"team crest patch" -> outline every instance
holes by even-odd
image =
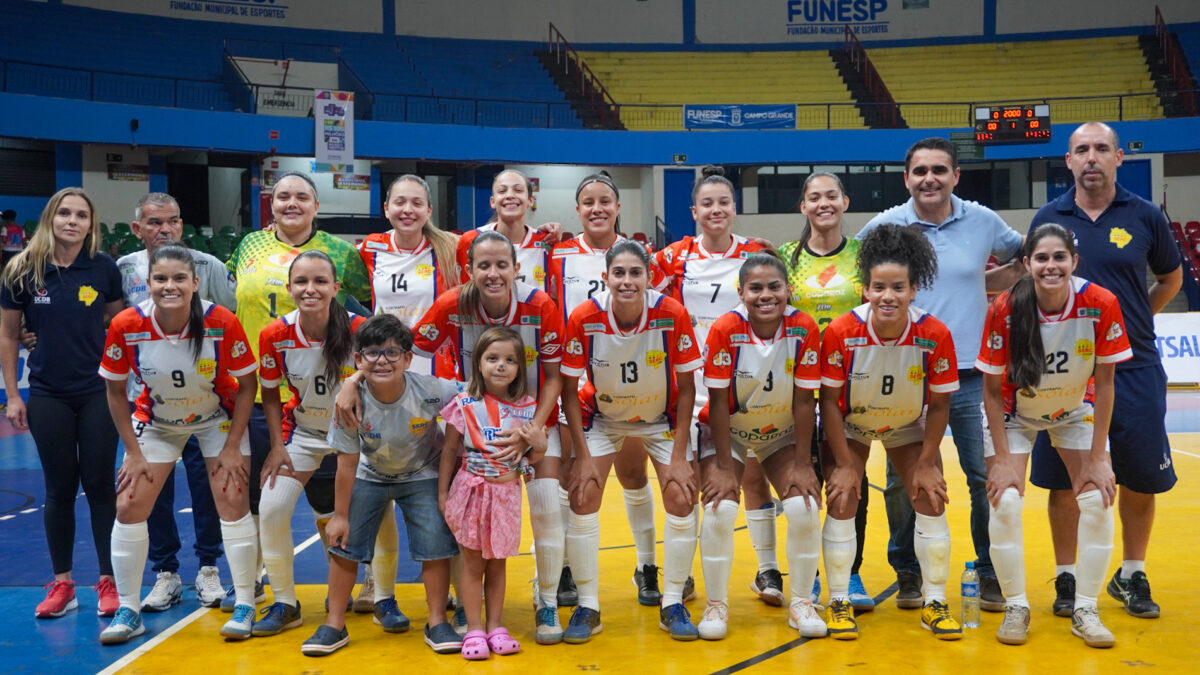
[[[420,279],[425,280],[431,278],[434,272],[434,267],[429,264],[424,263],[417,265],[415,272]]]
[[[261,367],[265,369],[274,369],[276,366],[276,362],[274,358],[268,355],[263,355],[261,359]]]
[[[907,378],[908,380],[915,385],[920,383],[924,379],[925,375],[923,368],[919,366],[913,366],[908,369]]]
[[[436,341],[439,335],[439,332],[435,325],[431,323],[423,323],[418,328],[418,333],[423,337],[431,341]]]
[[[1082,339],[1075,344],[1075,354],[1086,360],[1091,359],[1095,352],[1094,344],[1090,340]]]
[[[731,365],[731,356],[728,351],[721,349],[715,354],[714,354],[712,362],[714,366],[722,367]]]
[[[999,350],[1003,348],[1004,341],[1003,336],[998,332],[994,331],[989,334],[988,341],[988,347],[992,350]]]
[[[1110,325],[1105,335],[1107,341],[1113,341],[1121,337],[1124,333],[1120,323],[1114,321]]]
[[[197,373],[202,377],[206,379],[211,379],[215,375],[216,363],[214,360],[208,359],[201,359],[197,361],[196,368]]]
[[[829,354],[828,361],[829,365],[839,367],[842,365],[843,361],[842,353],[840,351],[836,351]]]
[[[526,345],[524,349],[525,353],[525,360],[526,366],[533,364],[536,360],[538,356],[538,350],[537,350],[530,346]]]
[[[646,359],[645,357],[646,364],[655,369],[659,368],[665,361],[666,353],[659,350],[649,350],[646,354]]]
[[[86,306],[91,306],[92,304],[99,296],[98,292],[90,285],[82,285],[78,291],[78,299]]]
[[[122,359],[123,353],[122,349],[117,344],[113,344],[108,347],[105,353],[108,358],[114,361],[118,361]]]
[[[231,354],[234,359],[242,356],[248,351],[248,346],[246,342],[239,340],[234,343],[231,349]]]
[[[932,371],[936,374],[941,374],[945,372],[949,369],[949,362],[947,358],[944,357],[937,359],[937,360]]]
[[[693,347],[693,340],[688,334],[679,335],[677,342],[677,351],[681,352],[685,352]]]
[[[576,338],[572,338],[566,345],[565,349],[568,354],[575,355],[582,355],[582,345],[580,340]]]
[[[1129,232],[1122,228],[1111,228],[1109,238],[1110,243],[1116,245],[1118,249],[1122,249],[1132,241],[1132,237]]]

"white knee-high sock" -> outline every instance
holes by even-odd
[[[922,572],[924,598],[926,603],[933,601],[946,602],[945,586],[949,575],[950,547],[950,534],[947,520],[944,514],[937,516],[926,516],[916,512],[915,516],[914,547]]]
[[[303,485],[296,479],[286,476],[277,476],[273,487],[268,484],[263,488],[259,507],[260,538],[261,550],[274,595],[274,601],[295,607],[297,603],[294,585],[294,547],[291,526],[291,521],[299,495],[303,492]]]
[[[534,542],[534,553],[540,603],[545,607],[557,607],[557,591],[562,571],[565,545],[565,532],[561,518],[559,495],[559,480],[552,478],[542,478],[530,481],[526,487],[529,504],[530,521]]]
[[[734,554],[733,534],[739,506],[737,501],[723,500],[714,505],[714,509],[704,510],[700,531],[700,555],[707,596],[709,601],[727,602],[727,595]]]
[[[1090,604],[1094,605],[1102,587],[1113,549],[1114,523],[1112,508],[1103,506],[1103,499],[1098,490],[1089,490],[1076,497],[1080,512],[1077,530],[1078,551],[1077,560],[1078,570],[1076,592],[1076,608]]]
[[[857,545],[857,538],[854,518],[844,519],[837,519],[827,512],[822,537],[822,543],[826,573],[825,581],[828,585],[830,603],[836,600],[849,601],[849,580]],[[811,590],[811,579],[808,588],[799,588],[802,598]]]
[[[691,571],[697,545],[698,523],[699,519],[697,515],[698,505],[688,515],[680,517],[667,513],[665,517],[662,601],[663,608],[682,602],[683,588]]]
[[[623,490],[624,501],[628,520],[635,544],[638,569],[647,564],[656,565],[656,553],[655,549],[656,531],[654,503],[654,492],[649,482],[641,488],[633,490]]]
[[[223,542],[235,589],[236,604],[254,606],[254,591],[256,571],[255,566],[258,556],[258,535],[253,517],[248,513],[236,521],[220,520]]]
[[[149,543],[148,529],[146,521],[127,524],[115,520],[110,540],[111,550],[110,557],[118,593],[120,606],[129,608],[141,613],[141,582],[148,555]]]
[[[808,599],[818,569],[822,539],[819,504],[812,497],[798,497],[786,498],[782,503],[787,521],[787,537],[785,550],[788,562],[789,584],[791,600]]]
[[[767,508],[746,508],[746,517],[747,529],[758,560],[758,568],[760,572],[772,569],[778,569],[776,549],[776,512],[774,504]]]
[[[569,493],[562,485],[560,480],[559,493],[559,505],[561,516],[561,521],[564,533],[564,542],[563,567],[570,567],[569,557],[566,552],[565,543],[565,535],[567,524],[570,522],[572,511],[570,504]]]
[[[369,567],[374,583],[374,601],[379,602],[395,595],[396,573],[398,558],[398,532],[394,507],[389,504],[389,508],[385,508],[379,531],[376,537],[372,561]]]
[[[265,563],[261,546],[258,546],[256,540],[256,556],[254,566],[255,583],[257,584],[262,581],[265,570]],[[250,513],[256,534],[260,529],[260,515]]]
[[[1029,604],[1025,594],[1025,579],[1022,513],[1023,499],[1015,487],[1009,487],[1000,495],[999,506],[990,508],[989,526],[990,548],[991,557],[1001,589],[1008,603],[1028,608]]]
[[[578,606],[599,611],[598,592],[598,558],[600,534],[599,517],[598,513],[582,515],[572,513],[566,532],[566,549],[573,562],[572,571],[578,591]]]

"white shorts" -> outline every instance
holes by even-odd
[[[795,434],[793,429],[770,441],[763,443],[748,443],[735,435],[731,436],[731,455],[738,461],[744,464],[748,452],[752,452],[759,462],[764,462],[778,450],[795,445]],[[693,425],[695,430],[692,440],[699,454],[699,459],[703,460],[716,455],[715,443],[712,438],[711,427],[707,424],[697,422]]]
[[[324,434],[320,435],[313,431],[301,428],[295,428],[292,433],[290,440],[285,444],[285,448],[291,459],[294,471],[303,472],[315,471],[320,465],[325,456],[337,452],[329,446],[327,438]]]
[[[195,436],[200,447],[202,456],[206,458],[216,458],[224,447],[231,423],[227,421],[206,424],[199,427],[175,427],[164,425],[150,425],[133,418],[133,426],[143,455],[148,463],[175,463],[181,458],[183,448],[189,437]],[[249,435],[244,433],[239,443],[242,456],[250,456]]]
[[[547,429],[548,441],[548,445],[544,457],[551,458],[560,458],[562,454],[562,446],[560,429],[558,425],[553,425]]]
[[[857,427],[844,421],[845,434],[847,438],[855,440],[865,445],[869,448],[873,440],[880,441],[885,449],[890,449],[923,442],[925,437],[925,415],[923,414],[919,419],[905,426],[888,430],[883,433],[879,433]]]
[[[648,454],[656,461],[662,464],[670,464],[675,442],[675,432],[666,421],[650,423],[642,422],[623,422],[599,420],[593,420],[592,428],[584,431],[584,436],[591,456],[596,457],[614,454],[619,451],[625,438],[632,437],[641,439]],[[686,454],[687,461],[691,461],[694,456],[689,442]]]
[[[1090,451],[1094,435],[1093,405],[1084,403],[1057,421],[1051,426],[1026,422],[1021,419],[1005,414],[1005,430],[1010,454],[1030,454],[1036,437],[1040,430],[1046,430],[1054,447],[1064,449]],[[995,455],[994,444],[984,415],[984,457],[991,457]],[[1106,438],[1104,447],[1108,450],[1108,442]]]

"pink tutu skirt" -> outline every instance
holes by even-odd
[[[499,559],[518,555],[521,533],[522,496],[520,479],[501,483],[489,482],[483,478],[461,469],[455,476],[447,496],[445,520],[460,545],[465,548],[480,551],[484,559]]]

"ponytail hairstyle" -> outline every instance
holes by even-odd
[[[509,385],[506,394],[509,402],[515,401],[527,395],[528,391],[527,371],[525,365],[525,345],[520,334],[508,326],[493,326],[483,332],[476,343],[472,356],[472,371],[467,388],[468,395],[476,399],[483,399],[487,392],[481,371],[481,363],[484,352],[493,344],[507,342],[512,344],[518,359],[517,375]]]
[[[831,172],[820,171],[811,173],[803,183],[801,195],[797,203],[797,211],[806,199],[807,192],[810,185],[816,178],[823,177],[829,178],[835,182],[840,193],[845,197],[845,189],[842,180],[835,174]],[[811,235],[811,223],[806,215],[805,220],[796,246],[791,255],[791,263],[793,267],[797,265],[802,251],[807,245]]]
[[[26,293],[33,294],[45,288],[45,270],[50,263],[54,248],[53,219],[64,198],[71,196],[81,197],[87,204],[90,213],[89,230],[83,241],[81,253],[93,258],[99,253],[101,236],[98,230],[100,226],[94,204],[81,187],[68,187],[58,191],[49,199],[40,216],[37,227],[25,248],[5,265],[1,276],[3,285],[15,293]]]
[[[439,228],[430,216],[422,226],[422,233],[430,243],[437,266],[441,271],[439,278],[439,293],[448,290],[453,287],[453,280],[458,278],[456,251],[457,240],[454,235]],[[393,188],[401,182],[413,182],[423,189],[427,203],[432,211],[432,201],[430,188],[425,180],[419,176],[412,174],[404,174],[394,179],[389,185],[385,193],[385,206],[390,199]]]
[[[342,367],[353,354],[352,329],[347,310],[339,303],[335,294],[329,304],[329,318],[322,350],[322,355],[325,361],[324,375],[329,386],[333,386],[342,379]],[[313,259],[321,261],[329,266],[332,279],[337,280],[337,268],[333,261],[325,252],[313,249],[305,251],[296,257],[289,266],[288,283],[292,281],[292,271],[299,260]]]
[[[749,255],[743,263],[738,273],[738,288],[744,286],[751,270],[760,267],[770,267],[780,275],[786,284],[788,279],[787,270],[777,252],[771,249],[765,249]]]
[[[910,284],[916,289],[928,288],[936,277],[938,268],[936,255],[928,240],[917,225],[882,224],[868,232],[862,241],[857,258],[859,273],[866,283],[870,283],[870,272],[876,265],[892,263],[907,267]]]
[[[625,253],[629,253],[637,257],[645,266],[648,275],[650,271],[651,258],[646,248],[641,243],[631,239],[621,239],[608,249],[605,255],[605,265],[606,271],[610,269],[616,257]]]
[[[199,292],[193,292],[190,305],[187,329],[192,348],[193,360],[199,359],[205,338],[204,317],[204,311]],[[164,260],[171,260],[184,262],[190,269],[193,278],[197,277],[195,259],[189,249],[177,243],[169,243],[158,248],[154,253],[149,256],[148,274],[152,277],[155,265]]]
[[[532,196],[532,181],[522,172],[515,169],[505,169],[495,175],[493,182],[493,195],[496,181],[505,174],[514,174],[522,179],[526,189],[527,201],[531,200]],[[488,223],[499,222],[498,210],[493,207]]]
[[[729,191],[732,198],[736,194],[733,183],[724,175],[725,172],[723,167],[712,165],[706,165],[701,170],[701,176],[695,183],[692,192],[692,200],[694,205],[699,191],[705,184],[717,184],[724,185]]]
[[[616,203],[620,202],[619,190],[615,184],[610,174],[607,171],[603,170],[598,173],[589,175],[582,179],[577,188],[575,198],[578,206],[581,192],[584,188],[593,183],[600,183],[606,186],[612,190]],[[619,214],[614,221],[614,232],[621,236]]]
[[[1009,363],[1006,370],[1008,381],[1020,389],[1037,389],[1045,366],[1045,355],[1040,326],[1040,321],[1034,281],[1032,275],[1026,274],[1013,285],[1008,297],[1010,322],[1009,343]],[[1077,254],[1073,236],[1063,226],[1053,223],[1045,223],[1037,226],[1028,233],[1022,252],[1023,260],[1027,262],[1041,240],[1047,237],[1054,237],[1061,240],[1073,257]]]
[[[460,324],[464,325],[475,321],[475,311],[479,301],[479,290],[473,278],[461,286],[457,307]],[[484,230],[479,232],[469,246],[467,256],[469,266],[474,266],[475,250],[481,243],[490,241],[501,242],[507,246],[513,266],[517,265],[516,250],[514,244],[504,235],[494,230]]]

